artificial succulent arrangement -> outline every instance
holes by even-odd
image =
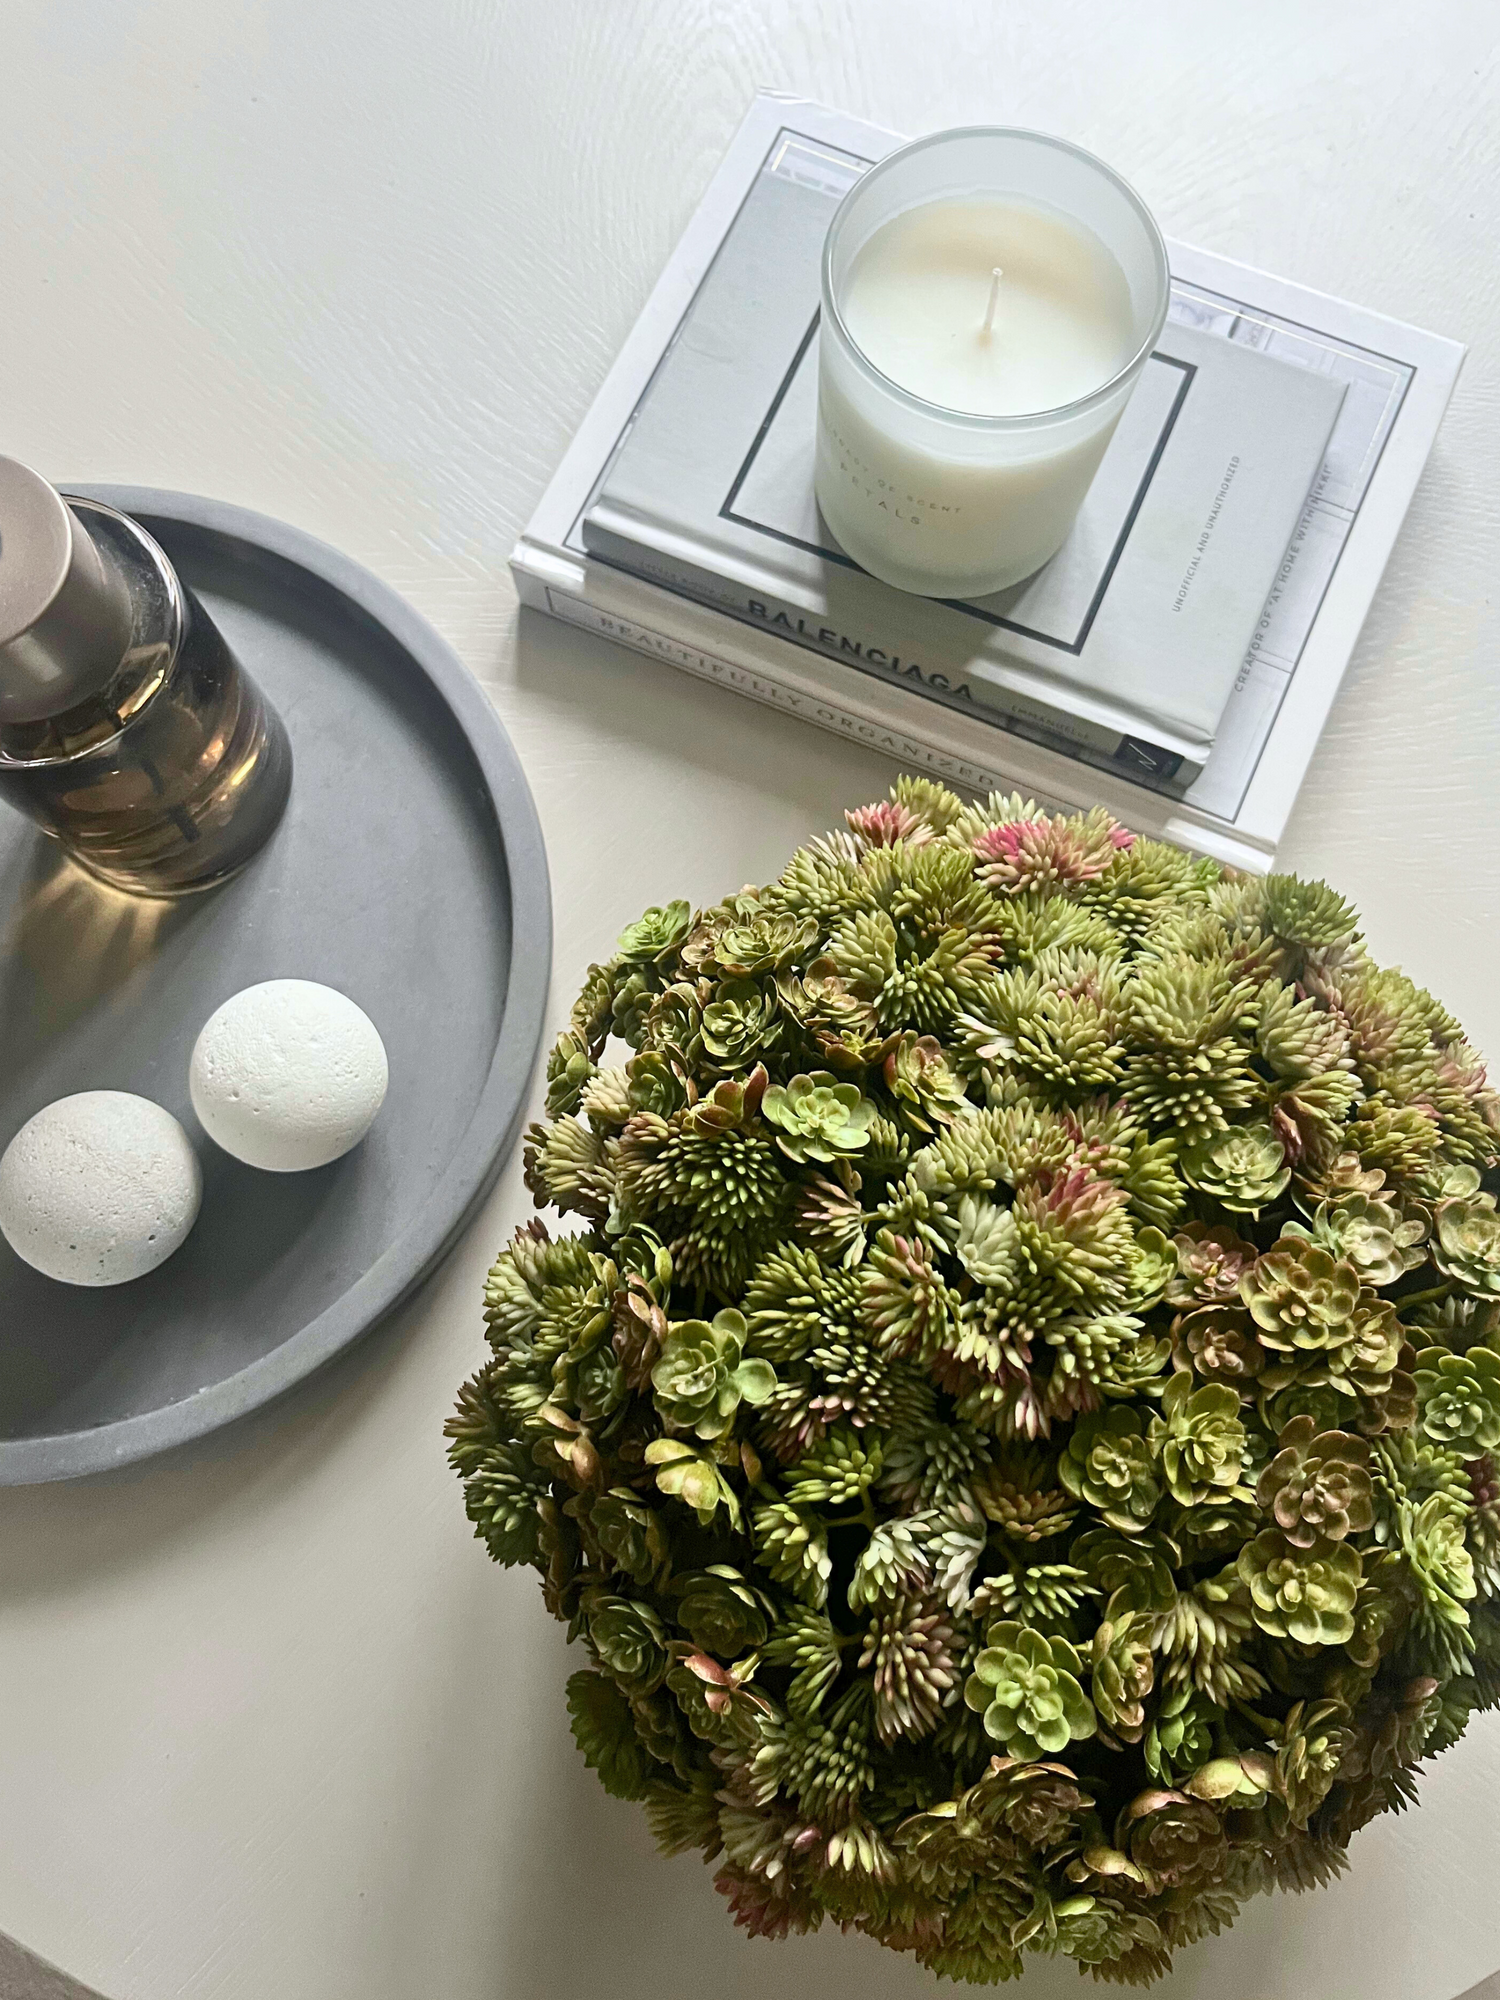
[[[1056,819],[1015,796],[974,804],[916,778],[797,853],[780,879],[696,915],[684,901],[649,910],[590,975],[547,1066],[549,1120],[528,1134],[525,1176],[538,1202],[581,1219],[575,1234],[521,1228],[487,1285],[490,1356],[448,1426],[471,1520],[496,1560],[539,1570],[547,1604],[592,1657],[567,1685],[576,1741],[610,1793],[642,1802],[664,1851],[702,1850],[739,1923],[756,1935],[852,1926],[955,1978],[993,1984],[1019,1975],[1027,1951],[1068,1954],[1097,1979],[1144,1985],[1259,1890],[1316,1886],[1341,1870],[1353,1831],[1413,1798],[1416,1767],[1500,1699],[1500,1215],[1483,1179],[1497,1161],[1497,1101],[1457,1021],[1409,979],[1370,960],[1351,909],[1324,884],[1244,876],[1126,831],[1102,812]]]

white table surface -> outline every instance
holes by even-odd
[[[560,1022],[584,967],[644,903],[766,879],[796,842],[890,781],[881,760],[516,608],[505,555],[758,83],[820,96],[899,130],[1007,121],[1059,130],[1119,164],[1174,234],[1469,341],[1473,353],[1283,849],[1286,865],[1331,878],[1363,906],[1375,950],[1430,984],[1500,1053],[1500,709],[1495,692],[1500,554],[1500,81],[1493,0],[1252,0],[393,0],[3,0],[0,19],[0,447],[52,474],[192,488],[272,512],[340,545],[413,600],[490,688],[527,767],[550,845],[558,920],[552,1018]],[[480,1356],[479,1285],[496,1247],[529,1208],[514,1163],[457,1254],[398,1321],[275,1410],[173,1458],[87,1484],[0,1494],[0,1926],[118,2000],[634,2000],[686,1992],[892,2000],[933,1990],[909,1962],[834,1933],[776,1948],[735,1933],[697,1860],[657,1861],[636,1808],[606,1800],[572,1749],[561,1694],[570,1659],[530,1575],[493,1569],[469,1534],[439,1436],[455,1387]],[[1424,1778],[1421,1808],[1358,1836],[1351,1877],[1323,1895],[1255,1903],[1229,1939],[1182,1954],[1172,2000],[1449,2000],[1500,1963],[1500,1717],[1489,1718]],[[1041,1967],[1023,1993],[1083,1992],[1068,1967]]]

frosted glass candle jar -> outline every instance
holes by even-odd
[[[897,150],[866,173],[843,199],[830,227],[823,256],[816,489],[823,516],[845,551],[871,573],[904,590],[939,597],[972,597],[998,591],[1037,571],[1062,544],[1166,317],[1170,277],[1161,232],[1133,190],[1105,164],[1061,139],[1006,128],[970,128],[934,135]]]

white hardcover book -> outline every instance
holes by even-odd
[[[1169,325],[1069,543],[1051,565],[1003,599],[958,606],[905,597],[852,568],[817,517],[810,480],[816,258],[807,255],[850,178],[900,139],[819,105],[768,93],[758,97],[511,559],[522,600],[973,789],[1016,786],[1057,807],[1102,803],[1131,824],[1252,869],[1268,867],[1463,359],[1462,346],[1185,246],[1169,244],[1174,282]]]

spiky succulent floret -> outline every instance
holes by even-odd
[[[648,911],[589,978],[547,1065],[546,1118],[526,1139],[527,1185],[581,1233],[525,1227],[490,1272],[484,1314],[491,1351],[447,1426],[471,1521],[496,1560],[538,1568],[546,1602],[591,1655],[567,1694],[578,1745],[609,1791],[642,1801],[664,1851],[701,1850],[741,1925],[768,1936],[833,1922],[865,1931],[950,1976],[992,1985],[1020,1976],[1028,1951],[1071,1955],[1097,1979],[1145,1985],[1258,1891],[1329,1880],[1357,1826],[1411,1798],[1416,1764],[1500,1697],[1500,1225],[1491,1185],[1500,1120],[1479,1059],[1432,996],[1370,960],[1349,907],[1324,884],[1242,877],[1121,829],[1104,812],[1060,817],[1019,796],[967,804],[931,780],[909,779],[797,854],[777,882],[697,913],[681,900]]]
[[[827,1601],[831,1566],[826,1525],[816,1516],[779,1500],[754,1509],[754,1538],[758,1563],[767,1575],[813,1609],[821,1608]]]
[[[1232,963],[1184,952],[1141,958],[1138,976],[1130,983],[1124,1033],[1134,1052],[1126,1063],[1124,1089],[1132,1104],[1153,1123],[1173,1129],[1187,1145],[1213,1136],[1257,1102],[1263,1089],[1251,1066],[1255,1044],[1248,1033],[1255,990]]]
[[[921,1738],[935,1726],[941,1709],[956,1697],[957,1677],[953,1653],[954,1636],[951,1615],[939,1600],[899,1595],[880,1606],[872,1619],[857,1666],[871,1669],[875,1698],[875,1730],[882,1743]]]
[[[1070,1530],[1080,1509],[1073,1497],[1058,1484],[1050,1456],[1034,1447],[1010,1446],[1000,1451],[974,1479],[972,1491],[985,1515],[1005,1538],[1025,1543],[1048,1541]]]
[[[527,1133],[524,1154],[525,1182],[540,1205],[550,1205],[562,1211],[578,1213],[593,1223],[601,1225],[609,1211],[617,1168],[618,1145],[588,1125],[567,1117],[550,1124],[533,1126]]]
[[[989,1440],[973,1426],[945,1423],[934,1415],[918,1417],[894,1433],[887,1443],[880,1493],[895,1506],[913,1511],[968,1498],[980,1474],[988,1476],[993,1469]]]

